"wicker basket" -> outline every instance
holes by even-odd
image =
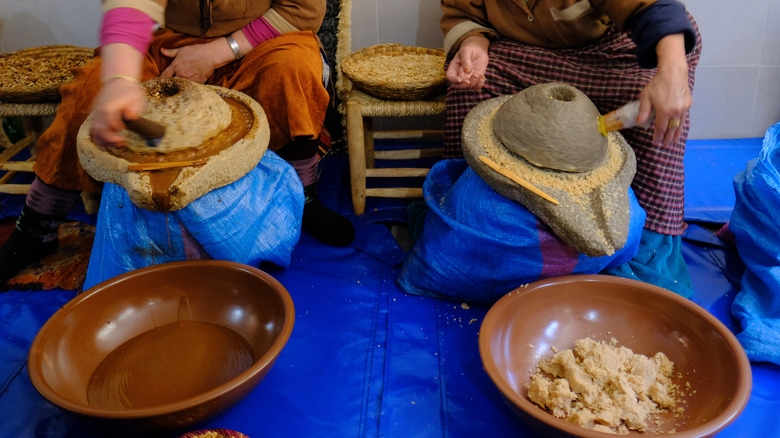
[[[399,44],[383,44],[373,46],[354,52],[342,60],[341,69],[344,76],[352,82],[355,87],[373,96],[384,99],[397,100],[423,100],[441,93],[446,87],[446,81],[444,69],[445,55],[443,51],[417,47],[412,47]],[[405,64],[393,63],[389,65],[388,60],[393,57],[415,61],[413,66],[409,61]],[[421,69],[416,74],[414,69]]]
[[[93,57],[94,49],[67,45],[51,45],[20,50],[15,52],[0,55],[0,101],[16,103],[31,103],[56,102],[60,100],[59,88],[73,79],[70,68],[80,66]]]

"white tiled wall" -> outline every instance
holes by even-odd
[[[691,112],[691,138],[721,138],[762,137],[767,128],[780,121],[780,0],[750,0],[737,4],[728,0],[684,0],[685,5],[696,19],[702,33],[703,53],[697,72],[697,78],[694,90],[694,105]]]
[[[98,31],[101,18],[100,0],[67,0],[63,1],[43,0],[0,0],[0,52],[4,53],[24,48],[58,44],[69,44],[86,47],[95,47],[98,43]]]
[[[703,53],[698,69],[692,112],[691,139],[761,137],[767,128],[780,120],[780,0],[682,0],[697,20],[703,36]],[[100,14],[98,0],[72,0],[62,1],[40,0],[0,0],[0,53],[28,47],[52,44],[96,45]],[[432,48],[441,47],[442,37],[438,24],[440,13],[439,0],[353,0],[352,31],[352,46],[354,50],[376,44],[393,42]]]

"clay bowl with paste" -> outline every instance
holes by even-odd
[[[636,354],[650,356],[662,351],[674,364],[672,382],[681,389],[677,405],[684,408],[682,412],[666,411],[650,415],[646,432],[628,431],[632,436],[706,437],[715,435],[740,415],[748,401],[752,386],[751,368],[744,350],[729,329],[707,311],[691,301],[665,289],[639,281],[603,275],[574,275],[542,280],[520,287],[504,296],[490,308],[481,326],[479,336],[479,351],[484,368],[511,409],[519,418],[519,430],[531,429],[540,436],[585,437],[600,437],[615,436],[586,428],[557,417],[530,400],[528,386],[540,360],[548,359],[557,351],[574,348],[576,340],[589,337],[597,341],[609,342],[614,338],[619,346],[627,347]]]
[[[235,262],[209,260],[171,262],[128,272],[97,285],[68,302],[45,323],[33,341],[29,355],[28,369],[32,384],[41,395],[54,405],[83,419],[85,425],[111,435],[149,436],[166,434],[196,425],[228,409],[252,391],[269,372],[290,336],[294,320],[294,303],[285,288],[275,279],[259,269]]]

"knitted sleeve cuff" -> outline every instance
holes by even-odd
[[[252,47],[255,47],[262,42],[269,40],[281,35],[281,33],[271,26],[266,19],[262,17],[257,18],[242,28],[242,31]]]
[[[117,8],[109,10],[104,14],[100,34],[101,45],[113,43],[122,43],[129,44],[141,53],[146,53],[153,37],[152,34],[157,24],[148,15],[136,9],[130,8]]]

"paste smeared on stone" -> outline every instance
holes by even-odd
[[[124,130],[120,133],[127,139],[127,149],[133,152],[144,152],[167,153],[179,150],[197,147],[224,130],[231,124],[231,111],[227,103],[214,91],[193,82],[181,80],[160,78],[143,84],[149,98],[141,116],[162,124],[165,129],[165,135],[155,147],[147,146],[146,139],[130,131]]]
[[[674,365],[662,351],[650,357],[634,353],[630,348],[616,346],[618,342],[613,339],[608,343],[595,341],[589,337],[575,341],[575,348],[558,351],[550,358],[541,360],[527,387],[530,400],[551,412],[555,416],[586,428],[608,433],[627,434],[629,429],[639,431],[648,431],[650,415],[674,409],[677,414],[683,410],[678,407],[681,392],[671,379]]]
[[[255,168],[267,150],[270,137],[270,130],[265,113],[257,101],[238,91],[222,87],[198,84],[182,78],[155,78],[142,83],[150,99],[142,116],[162,125],[166,131],[157,147],[148,147],[145,140],[127,131],[128,147],[103,148],[94,143],[90,131],[93,115],[89,115],[79,130],[77,141],[79,160],[85,171],[96,180],[121,185],[135,206],[152,211],[167,212],[181,209],[210,191],[233,183]],[[132,168],[137,164],[155,164],[170,164],[156,168]]]

